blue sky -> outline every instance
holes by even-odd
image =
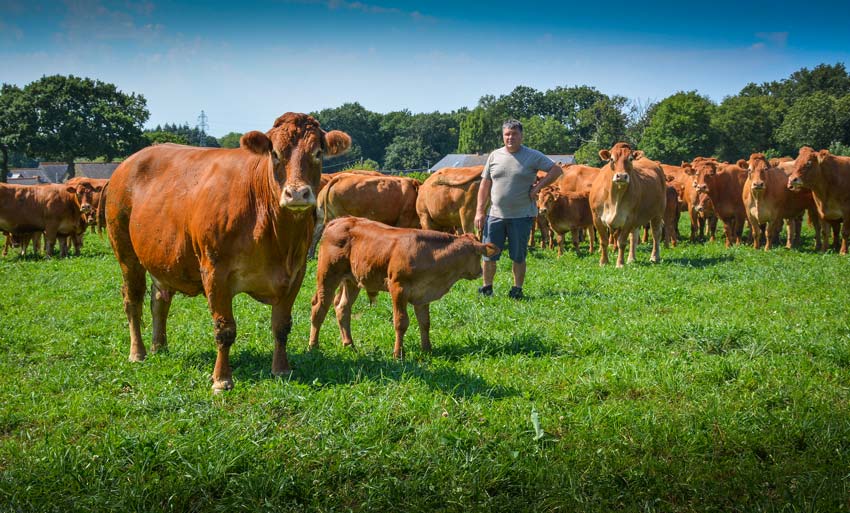
[[[148,126],[170,122],[195,124],[202,108],[208,116],[211,135],[268,129],[276,116],[287,111],[311,111],[355,101],[378,113],[406,108],[414,112],[447,111],[474,106],[483,94],[507,94],[519,84],[545,90],[557,86],[590,85],[609,95],[618,94],[644,101],[661,99],[679,90],[696,90],[718,102],[749,83],[781,79],[798,69],[823,63],[850,62],[850,2],[645,2],[564,2],[472,1],[391,2],[379,0],[160,1],[156,0],[0,0],[0,81],[23,86],[47,74],[75,74],[114,83],[123,91],[144,94],[151,114]]]

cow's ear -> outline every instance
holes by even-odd
[[[683,162],[683,166],[682,166],[685,173],[686,174],[690,176],[694,176],[697,174],[693,167],[688,163]]]
[[[94,188],[95,193],[96,192],[101,192],[103,188],[104,187],[99,185]]]
[[[822,163],[825,158],[830,155],[830,154],[829,150],[825,149],[822,150],[817,153],[818,163]]]
[[[351,137],[343,131],[336,130],[325,133],[325,149],[326,155],[331,156],[342,154],[350,148],[351,144]]]
[[[602,149],[604,150],[600,150],[598,154],[601,160],[604,161],[609,161],[611,157],[610,151],[606,149]]]
[[[736,163],[736,165],[745,169],[749,168],[748,167],[748,162],[743,159],[739,159]]]
[[[643,158],[645,158],[645,153],[641,150],[636,150],[632,152],[632,158],[633,160],[637,160]]]
[[[497,246],[492,243],[487,243],[479,246],[480,254],[488,257],[492,257],[498,255],[501,251]]]
[[[76,188],[72,186],[67,186],[66,189],[66,191],[72,194],[76,194]]]
[[[669,183],[674,181],[675,179],[675,177],[669,175],[665,175],[665,181]]]
[[[257,131],[250,131],[243,135],[240,140],[240,147],[260,155],[265,155],[271,152],[273,148],[271,140],[264,133]]]

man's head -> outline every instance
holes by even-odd
[[[513,153],[519,150],[522,144],[523,136],[523,128],[521,123],[517,120],[509,119],[502,124],[502,134],[504,143],[506,148],[509,152]]]

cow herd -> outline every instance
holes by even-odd
[[[286,350],[295,299],[304,279],[308,254],[320,237],[316,291],[312,300],[310,348],[318,347],[320,326],[333,302],[344,345],[353,345],[350,329],[351,305],[362,288],[372,300],[379,290],[391,294],[396,335],[394,357],[403,357],[403,337],[409,323],[407,305],[412,304],[420,326],[422,349],[429,350],[430,303],[444,295],[457,280],[480,277],[480,256],[498,253],[497,247],[477,241],[472,229],[483,166],[441,169],[423,181],[366,171],[321,174],[322,158],[347,152],[352,139],[342,131],[324,131],[313,117],[289,112],[279,117],[268,132],[246,132],[237,149],[207,149],[168,144],[150,146],[127,158],[108,182],[82,178],[59,185],[24,186],[0,184],[0,229],[6,233],[6,245],[38,245],[43,235],[47,256],[52,256],[57,240],[65,257],[70,240],[78,250],[87,226],[105,226],[122,274],[124,307],[130,328],[130,361],[142,361],[148,353],[141,337],[142,302],[146,291],[146,275],[151,275],[152,352],[167,348],[166,323],[173,294],[205,295],[212,316],[218,353],[212,377],[214,391],[228,390],[234,386],[228,353],[237,335],[231,300],[241,292],[272,306],[271,328],[275,342],[271,371],[276,376],[290,371]],[[537,200],[541,244],[552,247],[556,238],[560,257],[566,232],[571,232],[574,252],[585,240],[591,253],[598,247],[601,265],[607,264],[609,244],[617,248],[617,267],[633,261],[641,233],[652,238],[651,262],[658,262],[661,242],[677,244],[680,211],[691,217],[691,242],[714,234],[718,219],[723,221],[726,245],[742,243],[745,224],[755,248],[775,246],[782,226],[788,225],[787,247],[799,245],[803,214],[815,229],[817,250],[827,250],[831,227],[833,248],[846,255],[850,226],[850,159],[803,147],[796,159],[771,160],[758,152],[733,164],[702,156],[678,166],[659,164],[623,142],[599,153],[604,167],[566,165],[559,180],[541,191]]]

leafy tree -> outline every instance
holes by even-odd
[[[610,149],[611,145],[601,145],[595,141],[590,141],[585,143],[575,152],[574,157],[577,163],[594,167],[601,167],[603,163],[599,156],[599,151],[602,149]]]
[[[658,102],[649,101],[645,103],[639,100],[630,100],[627,109],[627,118],[625,140],[630,143],[634,147],[640,147],[644,132],[649,125],[656,111],[659,104]]]
[[[733,96],[725,99],[717,108],[712,119],[712,125],[718,134],[718,143],[717,154],[721,160],[734,161],[740,158],[748,158],[750,154],[778,146],[773,134],[781,124],[787,109],[783,101],[771,96]]]
[[[159,135],[154,137],[161,139],[155,142],[175,142],[194,146],[219,148],[220,144],[216,138],[207,134],[202,130],[197,127],[190,127],[187,122],[182,125],[166,123],[164,126],[157,125],[155,129],[147,132],[171,134],[171,137],[163,135]]]
[[[185,136],[170,131],[158,130],[153,131],[146,131],[143,135],[150,145],[166,143],[174,143],[187,145],[188,141]]]
[[[351,151],[337,159],[328,159],[328,162],[336,162],[341,159],[348,161],[354,158],[355,153],[360,157],[379,161],[383,160],[385,141],[380,129],[381,125],[381,115],[366,109],[358,103],[345,103],[339,107],[311,113],[320,123],[324,130],[341,130],[349,134],[352,139],[352,150],[360,149],[354,153]]]
[[[598,99],[590,106],[579,111],[577,117],[577,122],[574,132],[579,144],[593,143],[594,146],[601,148],[609,148],[617,142],[625,139],[626,134],[627,118],[624,111],[627,102],[626,98],[619,96],[611,98],[604,96]]]
[[[546,105],[544,93],[542,93],[533,88],[526,86],[517,86],[510,94],[501,96],[498,100],[499,108],[503,113],[503,116],[507,118],[519,119],[542,115],[546,114]]]
[[[405,170],[426,168],[431,164],[439,160],[442,156],[420,138],[408,136],[399,136],[387,147],[384,165],[384,169],[401,170]]]
[[[348,166],[343,169],[344,171],[353,170],[366,170],[379,171],[379,165],[376,161],[369,159],[360,160]]]
[[[142,126],[149,116],[144,96],[134,94],[127,95],[121,92],[112,84],[86,78],[71,76],[52,75],[44,77],[24,87],[23,92],[26,107],[34,117],[34,122],[25,138],[28,153],[69,163],[65,179],[75,177],[74,160],[79,157],[94,158],[105,157],[108,162],[119,156],[127,155],[144,145]]]
[[[816,149],[827,148],[832,142],[841,141],[843,135],[841,129],[839,116],[836,111],[838,103],[834,97],[822,92],[818,92],[802,98],[789,108],[783,122],[776,133],[777,140],[788,147],[795,150],[803,146],[810,146]]]
[[[786,79],[778,81],[763,83],[759,85],[751,83],[744,87],[741,92],[741,96],[772,96],[782,100],[790,106],[799,100],[818,92],[825,93],[836,97],[840,97],[850,94],[850,77],[843,63],[838,63],[834,65],[820,64],[811,70],[803,68],[793,73]]]
[[[677,93],[661,101],[643,135],[640,146],[650,158],[676,164],[684,160],[691,160],[698,155],[708,156],[713,153],[716,142],[716,135],[711,126],[711,118],[716,107],[709,99],[693,91]]]
[[[16,156],[20,157],[24,148],[26,134],[29,130],[33,121],[31,111],[27,108],[22,90],[14,85],[3,84],[0,90],[0,153],[2,153],[2,163],[0,163],[0,182],[7,182],[9,168]]]
[[[536,116],[521,120],[523,127],[523,144],[546,154],[561,154],[567,152],[570,142],[570,135],[565,126],[559,121],[553,117],[543,118]]]
[[[502,121],[496,121],[486,108],[478,107],[470,112],[461,123],[458,144],[458,153],[487,153],[500,146],[500,129]]]
[[[238,148],[240,144],[240,139],[243,134],[236,132],[231,132],[218,139],[219,144],[223,148]]]

